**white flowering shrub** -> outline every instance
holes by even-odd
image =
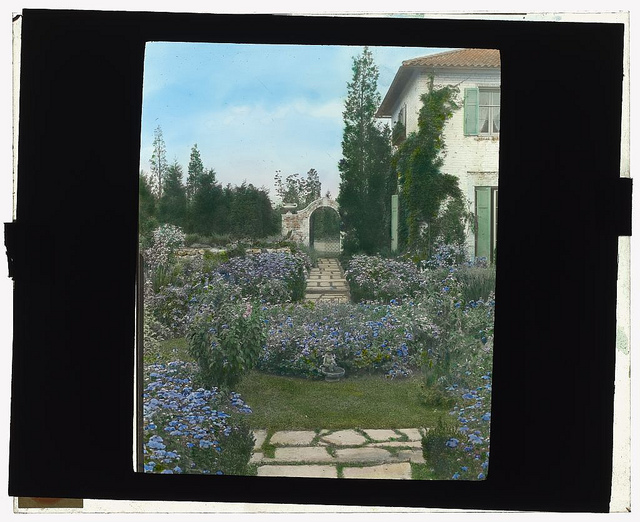
[[[149,247],[143,250],[143,254],[148,275],[152,275],[158,270],[163,268],[166,269],[174,259],[175,251],[184,246],[185,236],[184,232],[178,227],[169,224],[165,224],[160,226],[153,231],[151,243]]]

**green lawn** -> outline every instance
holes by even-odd
[[[278,376],[253,371],[246,375],[234,391],[238,391],[254,413],[248,417],[253,429],[266,429],[272,432],[277,430],[294,429],[406,428],[435,426],[438,418],[442,416],[445,423],[449,420],[449,408],[439,408],[425,405],[421,398],[421,379],[419,375],[404,379],[388,379],[381,375],[361,376],[351,376],[337,382]],[[167,362],[178,359],[192,361],[188,352],[186,339],[174,339],[162,342],[159,350],[149,355],[148,362]]]
[[[253,428],[265,428],[269,430],[301,429],[392,428],[426,427],[434,426],[439,415],[446,415],[448,411],[425,406],[420,400],[420,377],[392,381],[382,376],[370,376],[350,377],[337,382],[329,382],[270,375],[255,371],[247,375],[236,389],[253,411],[249,421]]]

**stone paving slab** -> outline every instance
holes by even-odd
[[[305,299],[316,301],[325,301],[327,300],[333,302],[349,302],[349,297],[343,294],[337,293],[332,293],[322,292],[320,293],[311,293],[305,294]]]
[[[359,467],[344,467],[342,473],[344,478],[384,479],[396,479],[407,480],[411,479],[411,465],[407,462],[401,463],[394,463],[375,466]]]
[[[264,458],[264,456],[263,452],[254,452],[251,456],[249,463],[256,464],[262,462]]]
[[[254,448],[260,448],[264,442],[266,438],[267,434],[267,430],[254,430],[253,433],[255,439]]]
[[[275,465],[266,465],[258,468],[257,472],[258,476],[283,477],[298,477],[321,478],[337,478],[337,470],[334,466],[324,465],[288,465],[283,466]]]
[[[315,431],[291,431],[280,431],[273,434],[270,439],[270,443],[274,445],[291,446],[306,446],[310,445],[315,436]]]
[[[335,259],[318,259],[318,266],[311,269],[307,278],[307,286],[304,299],[315,302],[322,302],[344,303],[350,301],[349,287],[339,262]]]
[[[366,435],[375,441],[385,441],[389,440],[393,438],[398,438],[401,436],[393,430],[381,429],[366,429],[368,430],[363,430]]]
[[[409,440],[415,441],[423,439],[422,438],[422,432],[420,429],[416,428],[405,428],[403,429],[398,429],[398,431],[408,436]]]
[[[336,449],[336,458],[341,462],[376,462],[381,463],[386,462],[392,459],[392,456],[390,452],[381,448],[362,447],[358,448],[352,448]]]
[[[328,284],[324,286],[317,285],[319,286],[307,286],[305,292],[308,294],[320,293],[337,294],[345,295],[349,293],[346,288],[340,288],[336,286],[331,286]]]
[[[331,444],[342,446],[360,445],[365,443],[367,441],[365,437],[359,433],[353,430],[340,430],[327,435],[322,436],[322,440]]]
[[[385,442],[377,442],[368,444],[367,447],[401,447],[418,448],[422,448],[421,441],[389,441]]]
[[[413,463],[423,464],[426,462],[423,454],[422,449],[414,449],[412,450],[402,450],[398,451],[396,458],[403,461],[407,460]]]
[[[275,449],[275,454],[274,461],[293,462],[328,462],[335,461],[334,457],[331,456],[324,447],[280,447]]]

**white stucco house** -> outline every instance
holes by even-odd
[[[391,120],[390,125],[394,132],[394,145],[400,144],[407,134],[417,130],[418,115],[421,105],[420,96],[427,91],[430,77],[434,77],[434,86],[454,85],[459,88],[461,109],[455,112],[445,128],[444,136],[446,151],[442,172],[456,176],[461,189],[466,196],[476,217],[476,231],[468,234],[467,245],[470,258],[483,257],[493,260],[496,243],[498,196],[498,171],[500,120],[500,51],[485,49],[460,49],[407,60],[402,63],[377,112],[377,117]]]

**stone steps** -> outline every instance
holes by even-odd
[[[307,279],[307,283],[305,299],[309,301],[320,302],[330,302],[341,303],[350,301],[349,285],[344,276],[344,273],[339,263],[336,259],[321,259],[318,259],[318,266],[311,269]]]
[[[411,479],[411,463],[424,463],[421,445],[421,439],[425,430],[420,427],[394,430],[371,429],[367,430],[321,430],[317,431],[303,430],[279,431],[268,437],[265,430],[253,431],[256,441],[251,462],[257,465],[257,475],[262,476],[338,478]],[[265,456],[266,448],[270,448],[269,454],[274,456]]]

